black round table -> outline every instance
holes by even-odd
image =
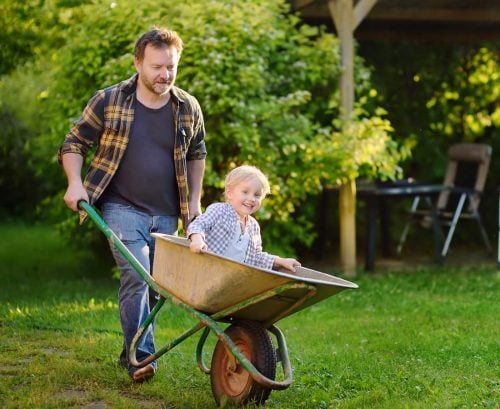
[[[442,192],[450,188],[439,184],[395,183],[389,183],[387,184],[379,184],[361,185],[357,186],[357,196],[366,202],[367,218],[367,231],[365,261],[365,269],[368,271],[373,271],[375,266],[376,240],[376,222],[378,211],[380,209],[381,219],[382,242],[384,253],[388,253],[388,239],[389,235],[388,230],[388,220],[387,207],[385,201],[393,198],[426,197],[430,199],[429,202],[431,210],[435,256],[436,263],[442,263],[441,249],[443,240],[442,233],[438,216],[438,212],[434,198]]]

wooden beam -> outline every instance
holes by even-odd
[[[370,20],[411,21],[428,22],[432,21],[449,22],[500,22],[500,10],[471,9],[422,9],[416,8],[412,9],[406,8],[391,8],[389,9],[375,8],[370,15]]]
[[[353,30],[355,30],[358,26],[365,18],[372,9],[375,4],[376,4],[378,0],[360,0],[356,5],[354,8],[354,15]]]
[[[420,43],[444,43],[467,44],[475,44],[485,41],[500,41],[500,24],[490,25],[483,24],[481,27],[459,24],[447,25],[432,25],[428,24],[422,25],[415,25],[391,23],[379,21],[367,21],[356,30],[356,38],[358,42],[374,41],[399,42],[410,41]]]
[[[500,5],[491,3],[483,6],[478,0],[468,2],[467,8],[461,8],[451,2],[447,6],[436,4],[435,8],[429,5],[425,6],[419,4],[415,2],[408,6],[404,6],[405,2],[401,2],[402,5],[394,7],[380,0],[374,8],[371,0],[359,0],[355,7],[355,28],[365,17],[370,20],[383,20],[405,22],[405,21],[426,22],[440,22],[444,23],[448,22],[479,23],[491,23],[500,22]],[[291,0],[292,10],[300,12],[304,19],[311,19],[326,20],[331,18],[331,11],[327,0]]]
[[[330,15],[333,20],[337,32],[340,33],[342,25],[342,21],[341,14],[340,6],[338,0],[329,0],[328,2],[328,6],[330,13]]]
[[[349,120],[353,107],[354,96],[353,75],[354,45],[353,31],[354,17],[352,0],[328,0],[328,4],[332,15],[340,41],[341,51],[341,67],[340,92],[342,115],[344,120]]]
[[[317,0],[293,0],[295,1],[291,1],[292,5],[292,10],[295,11],[299,11],[306,8],[314,5],[314,3],[317,3]]]

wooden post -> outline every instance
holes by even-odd
[[[353,9],[352,0],[329,0],[329,7],[335,23],[340,41],[341,53],[340,100],[341,104],[341,114],[345,123],[348,120],[353,110],[354,92],[353,81]],[[340,186],[339,195],[340,251],[340,266],[343,272],[351,276],[355,274],[356,270],[356,196],[355,181],[352,180]]]
[[[354,179],[341,185],[339,192],[339,212],[340,234],[340,266],[345,275],[354,276],[356,272],[356,226],[355,222],[356,218],[356,184]]]
[[[328,0],[329,8],[340,40],[341,52],[341,62],[340,91],[341,113],[344,123],[348,121],[353,110],[354,94],[353,64],[354,56],[354,30],[373,7],[377,0],[360,0],[354,9],[352,0]],[[356,271],[356,189],[355,180],[351,180],[340,186],[339,197],[340,246],[340,263],[342,271],[349,275],[354,275]]]

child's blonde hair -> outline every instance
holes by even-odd
[[[263,193],[264,196],[270,193],[270,186],[267,178],[257,167],[248,165],[242,165],[231,170],[227,175],[225,179],[225,189],[224,194],[227,198],[227,192],[239,183],[245,181],[251,180],[255,180],[259,181],[262,187]]]

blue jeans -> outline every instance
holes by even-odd
[[[178,226],[178,216],[151,216],[138,210],[131,206],[113,203],[104,203],[101,207],[104,221],[145,268],[149,273],[153,262],[155,240],[150,234],[154,232],[169,234],[175,234]],[[150,312],[150,305],[154,305],[154,292],[150,293],[150,288],[136,271],[110,242],[110,247],[117,265],[120,271],[119,308],[121,324],[124,337],[124,347],[127,358],[134,335]],[[136,353],[137,360],[141,361],[155,352],[153,329],[150,325],[138,346]],[[128,370],[131,375],[136,369],[128,364]],[[156,367],[156,361],[152,365]]]

